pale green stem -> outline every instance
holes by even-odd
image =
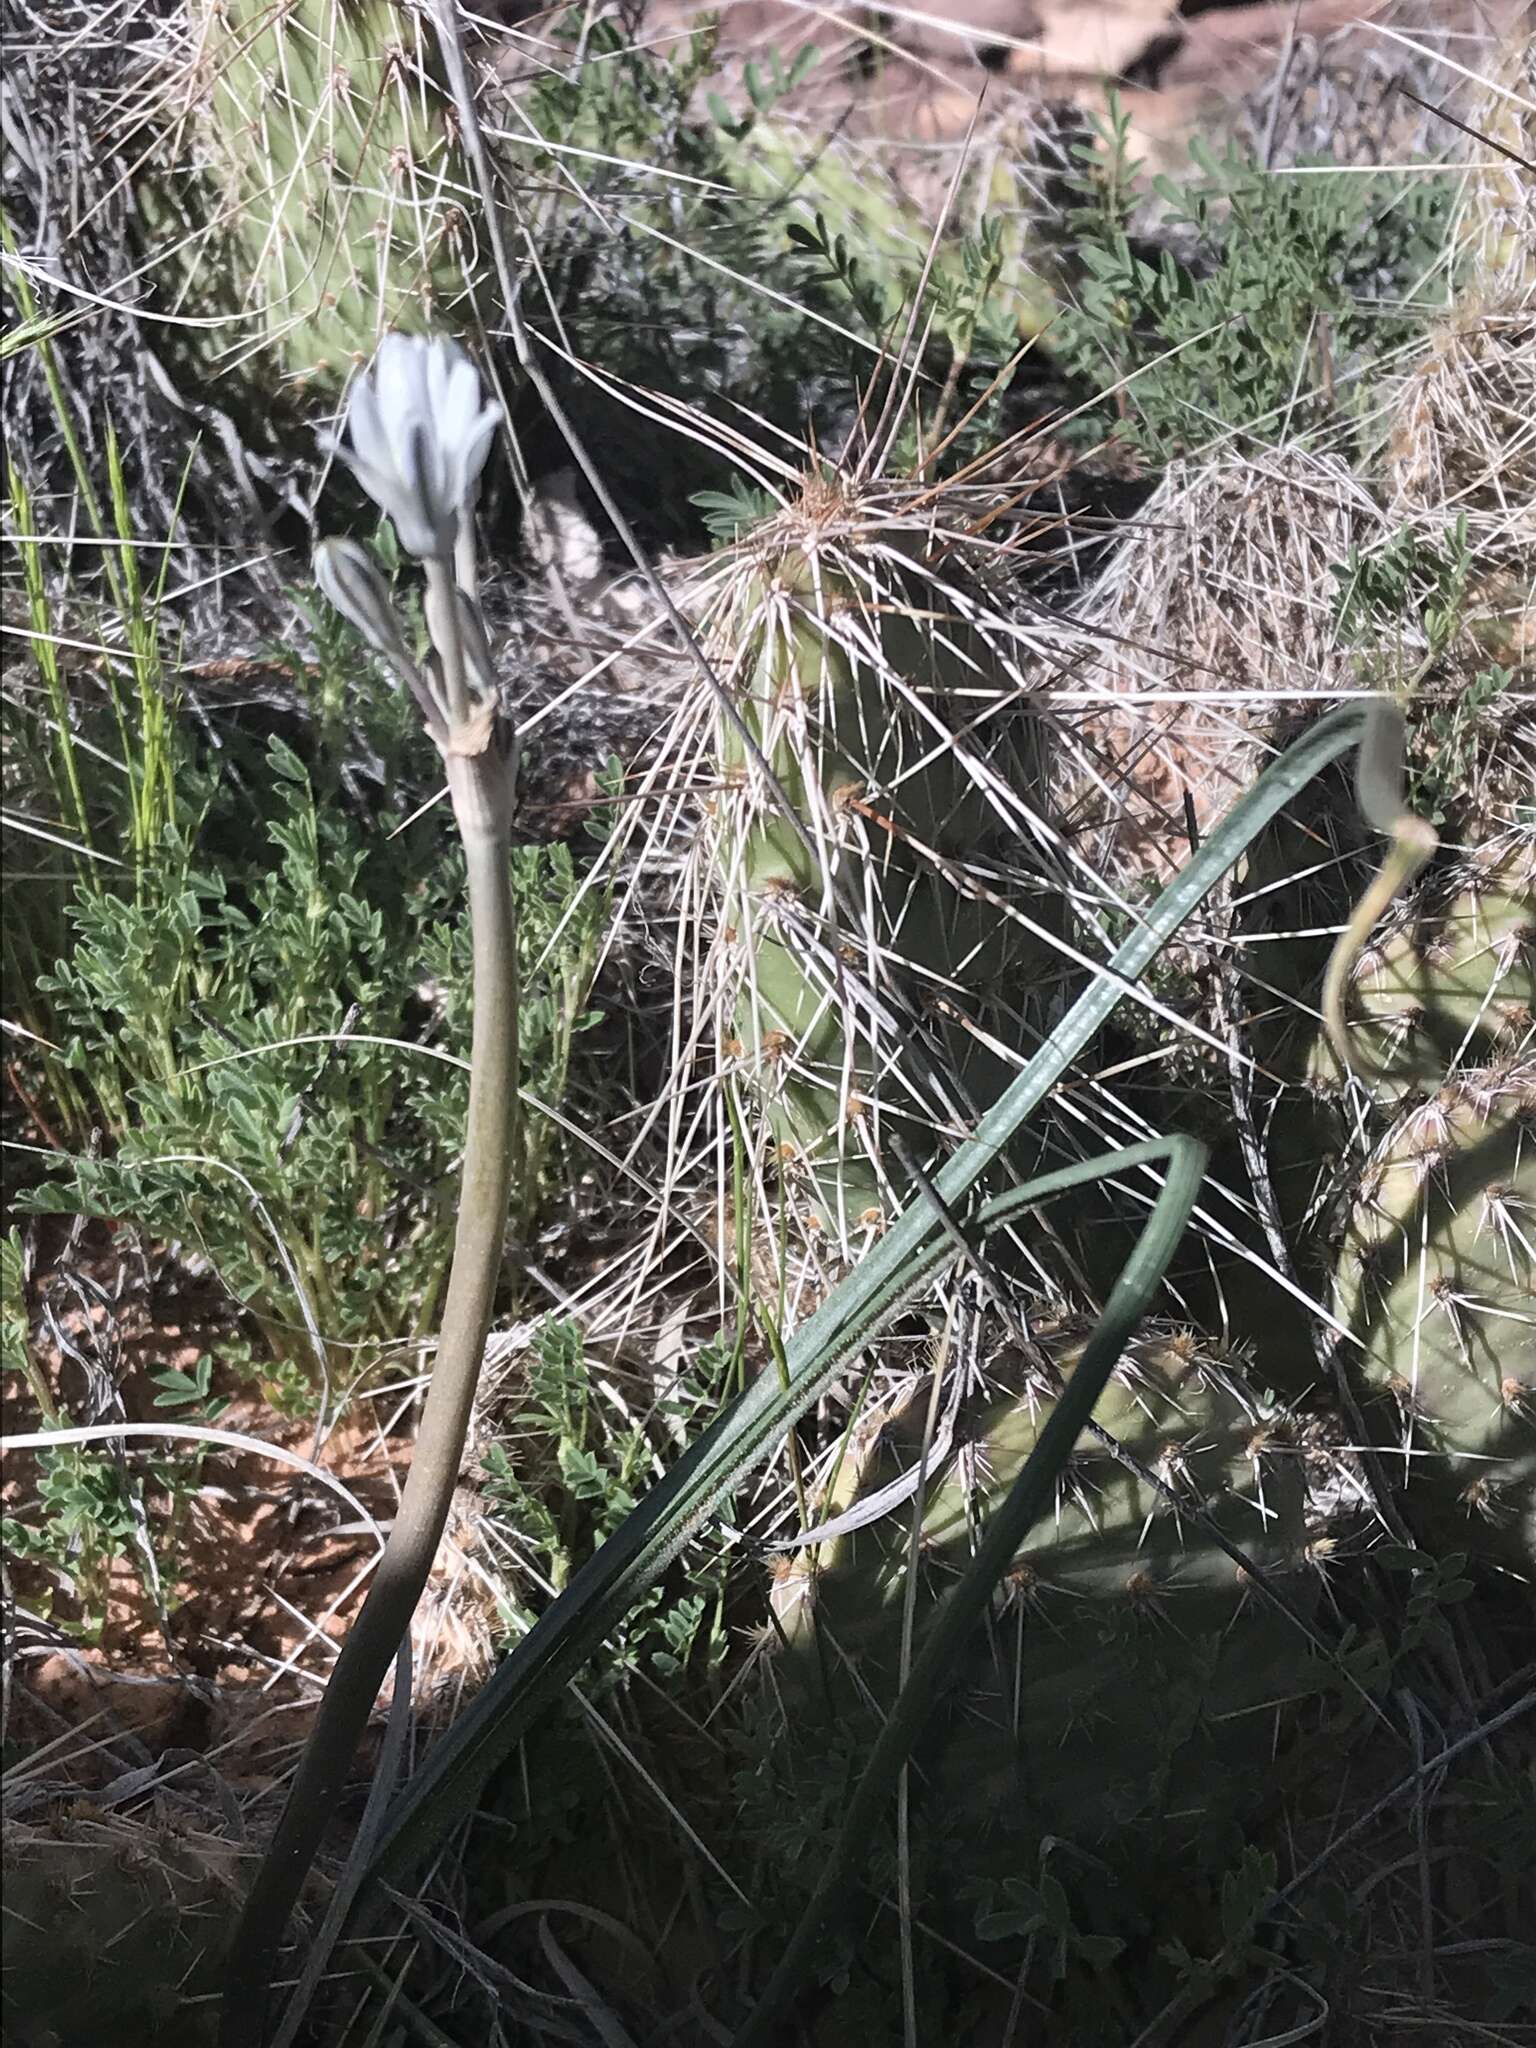
[[[516,1147],[519,1064],[515,915],[508,841],[508,757],[495,738],[479,757],[447,757],[448,777],[465,846],[473,955],[473,1019],[470,1090],[458,1222],[438,1350],[406,1485],[383,1556],[332,1675],[273,1838],[247,1902],[225,1979],[220,2048],[260,2048],[268,1999],[287,1923],[342,1793],[357,1746],[432,1568],[458,1475],[499,1275]]]
[[[471,701],[465,673],[462,632],[455,592],[456,582],[452,564],[446,560],[430,559],[425,563],[426,583],[426,616],[432,640],[441,660],[445,710],[450,733],[470,725]]]
[[[468,488],[461,510],[454,557],[454,575],[459,587],[473,600],[478,598],[478,571],[476,553],[474,515],[480,492],[480,480],[478,476]]]

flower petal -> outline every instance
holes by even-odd
[[[398,542],[403,551],[419,560],[435,559],[445,552],[451,552],[451,543],[447,551],[442,548],[440,535],[430,523],[424,520],[414,506],[403,504],[391,509],[390,515]]]
[[[402,486],[393,466],[383,469],[363,460],[354,453],[338,445],[336,452],[341,460],[356,478],[366,495],[384,512],[393,518],[402,493]]]
[[[417,538],[409,542],[401,532],[402,545],[421,558],[451,556],[457,529],[456,507],[448,501],[441,482],[442,456],[428,422],[413,418],[403,423],[405,438],[403,470],[404,498],[408,500],[412,529]]]
[[[365,463],[377,469],[392,467],[392,460],[373,385],[369,377],[365,374],[355,381],[347,416],[347,431],[356,454]]]
[[[473,428],[481,402],[480,379],[473,365],[462,355],[453,365],[447,379],[438,413],[439,430],[445,444],[451,448],[461,445]]]
[[[392,333],[382,340],[375,360],[374,375],[378,409],[396,466],[403,470],[403,457],[409,421],[421,418],[429,410],[421,360],[423,345],[417,338]]]
[[[461,505],[467,500],[485,463],[497,428],[502,418],[502,408],[493,404],[483,408],[458,446],[455,470],[455,501]]]
[[[453,356],[447,344],[439,337],[434,337],[426,346],[423,355],[424,395],[434,418],[439,418],[442,414],[453,361]]]

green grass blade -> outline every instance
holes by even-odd
[[[81,311],[51,316],[37,315],[16,324],[0,336],[0,365],[11,360],[26,350],[52,340],[71,327],[79,324],[85,316]]]
[[[54,730],[47,766],[62,813],[86,849],[95,850],[74,741],[67,689],[55,644],[41,544],[37,538],[32,501],[20,476],[12,467],[8,476],[8,489],[33,638],[33,656],[45,687]],[[89,887],[100,886],[88,860],[76,862],[78,876]]]
[[[885,1319],[954,1254],[929,1203],[913,1204],[792,1339],[786,1350],[788,1385],[764,1374],[714,1423],[581,1570],[504,1662],[472,1705],[437,1744],[387,1816],[368,1877],[396,1876],[443,1837],[470,1810],[483,1784],[601,1644],[611,1627],[649,1587]],[[1325,716],[1272,765],[1150,907],[1144,920],[934,1180],[939,1198],[953,1210],[1076,1059],[1140,976],[1269,823],[1317,774],[1357,745],[1368,709],[1360,701]],[[982,1214],[993,1223],[1075,1180],[1057,1174],[986,1207]],[[1069,1170],[1078,1180],[1097,1177],[1110,1168],[1103,1159]],[[1158,1140],[1151,1153],[1165,1156],[1165,1141]]]
[[[54,417],[72,467],[93,535],[105,538],[108,530],[75,427],[72,409],[64,390],[48,320],[40,314],[26,273],[21,266],[14,234],[6,217],[0,212],[0,248],[13,259],[6,267],[10,287],[14,293],[44,372]],[[124,609],[117,571],[110,548],[104,552],[103,567],[120,611]]]

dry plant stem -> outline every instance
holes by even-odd
[[[1366,1079],[1380,1078],[1382,1069],[1362,1063],[1350,1045],[1346,1011],[1347,992],[1354,966],[1378,920],[1433,856],[1439,843],[1434,827],[1407,808],[1404,787],[1405,726],[1402,711],[1393,699],[1382,697],[1372,703],[1357,765],[1358,806],[1369,825],[1392,837],[1392,852],[1361,898],[1329,961],[1322,990],[1322,1011],[1327,1035],[1344,1069]]]
[[[515,917],[510,868],[511,756],[497,734],[478,756],[448,753],[446,771],[465,848],[473,953],[473,1017],[470,1090],[458,1220],[439,1345],[405,1489],[369,1592],[336,1664],[277,1828],[246,1905],[229,1966],[222,2009],[220,2048],[259,2048],[266,2031],[266,2010],[287,1923],[335,1809],[382,1682],[407,1631],[436,1554],[457,1479],[501,1264],[517,1138],[518,1035]]]

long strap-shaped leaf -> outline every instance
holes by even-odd
[[[945,1598],[928,1637],[872,1750],[841,1827],[836,1847],[751,2017],[737,2035],[732,2048],[771,2048],[784,2008],[798,1989],[841,1894],[857,1880],[873,1833],[910,1752],[943,1690],[954,1679],[962,1650],[1035,1522],[1050,1508],[1059,1479],[1112,1371],[1155,1293],[1193,1209],[1208,1156],[1205,1146],[1189,1137],[1174,1136],[1136,1148],[1139,1159],[1113,1154],[1088,1163],[1095,1176],[1117,1173],[1152,1156],[1167,1161],[1163,1189],[1118,1277],[1101,1316],[1008,1496],[987,1515],[984,1534],[964,1574]],[[976,1220],[983,1233],[996,1228],[1017,1198],[1012,1195],[984,1206]]]
[[[888,1316],[954,1253],[930,1204],[923,1200],[910,1207],[792,1339],[786,1351],[787,1381],[764,1374],[714,1423],[580,1571],[504,1662],[476,1700],[432,1750],[385,1820],[369,1877],[394,1877],[433,1847],[471,1808],[488,1774],[509,1754],[640,1597]],[[1143,921],[934,1180],[940,1199],[954,1209],[1102,1026],[1135,982],[1266,826],[1306,784],[1360,741],[1372,716],[1371,702],[1348,704],[1322,719],[1272,765],[1150,907]],[[1071,1182],[1052,1176],[1033,1185],[1030,1201]],[[1102,1160],[1078,1172],[1103,1172]]]

